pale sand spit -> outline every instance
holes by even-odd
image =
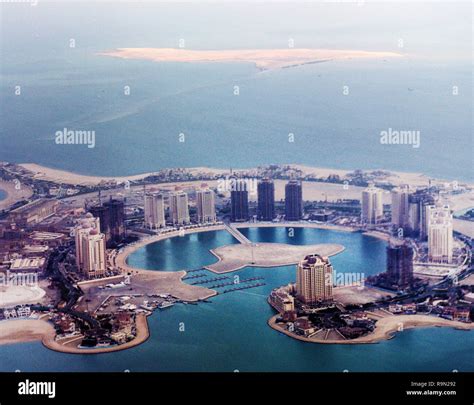
[[[156,62],[241,62],[253,63],[258,68],[262,70],[267,69],[273,69],[297,66],[306,64],[332,60],[367,58],[388,58],[401,57],[401,53],[352,50],[310,49],[257,49],[235,50],[195,50],[168,48],[120,48],[100,53],[98,55],[116,57],[124,59],[135,59],[150,60]]]

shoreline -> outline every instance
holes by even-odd
[[[58,352],[73,354],[99,354],[120,351],[137,346],[148,340],[150,334],[147,317],[154,313],[145,314],[137,314],[136,323],[137,335],[132,341],[116,346],[93,349],[82,349],[70,345],[82,337],[65,338],[63,344],[55,340],[55,330],[49,322],[40,319],[36,320],[25,320],[3,321],[12,328],[0,328],[0,345],[7,344],[12,344],[37,340],[41,340],[45,347]],[[122,250],[116,257],[117,265],[123,273],[130,272],[133,277],[143,277],[146,283],[149,276],[153,282],[159,281],[160,287],[178,298],[188,301],[198,301],[217,295],[216,291],[203,287],[186,284],[182,279],[188,273],[184,270],[172,272],[141,269],[128,265],[127,260],[130,255],[139,249],[150,244],[166,239],[180,236],[180,231],[175,231],[146,238]],[[378,319],[375,330],[371,334],[350,340],[328,340],[295,335],[276,324],[277,314],[270,318],[267,323],[271,328],[292,338],[306,342],[326,344],[356,344],[375,343],[393,338],[398,330],[402,321],[404,329],[439,326],[447,326],[465,330],[474,329],[474,323],[469,324],[426,315],[390,315]],[[185,235],[194,233],[223,230],[227,227],[222,223],[201,228],[189,229],[185,231]],[[319,228],[319,224],[294,223],[302,227],[309,225],[313,228]],[[254,226],[259,224],[247,223],[239,224],[241,228]],[[275,226],[279,224],[260,224],[265,227]],[[275,267],[279,265],[274,264],[269,266],[257,265],[261,267]],[[219,256],[211,250],[209,251],[220,260]],[[289,226],[289,224],[281,223],[280,227]],[[32,330],[27,328],[36,325]],[[344,248],[338,251],[334,254],[340,253]],[[202,267],[207,270],[207,265]],[[20,338],[17,334],[23,334]],[[345,230],[351,232],[355,230]],[[178,289],[178,293],[174,290]]]
[[[124,350],[135,347],[147,341],[150,335],[147,319],[149,315],[141,314],[137,314],[136,319],[136,331],[137,333],[134,339],[126,343],[114,346],[107,347],[93,348],[88,349],[75,346],[67,346],[84,337],[82,335],[70,340],[63,344],[54,339],[48,338],[42,340],[43,345],[49,349],[58,352],[70,354],[97,354],[110,353]]]
[[[4,191],[6,195],[4,199],[0,200],[0,211],[7,209],[11,206],[17,202],[28,198],[32,196],[33,192],[29,187],[23,185],[20,190],[17,190],[14,183],[1,179],[0,180],[0,190]]]
[[[40,319],[20,319],[4,320],[0,322],[0,345],[6,345],[37,341],[41,341],[49,339],[54,339],[55,333],[53,325],[44,319],[38,318]]]
[[[8,320],[2,321],[0,329],[0,345],[5,345],[22,343],[36,341],[41,341],[44,347],[57,352],[72,354],[97,354],[114,352],[128,349],[139,345],[145,342],[150,336],[147,319],[147,315],[142,314],[138,314],[136,320],[136,329],[137,333],[135,338],[128,342],[120,345],[98,348],[82,349],[76,346],[71,345],[84,337],[81,335],[62,339],[64,343],[55,339],[56,334],[53,325],[48,321],[41,319],[28,319]]]
[[[331,244],[299,245],[290,245],[278,243],[258,243],[253,249],[257,250],[257,257],[252,261],[249,257],[245,258],[245,251],[238,252],[249,247],[243,244],[228,245],[209,250],[218,260],[214,263],[204,266],[205,269],[217,274],[225,274],[237,271],[247,267],[268,268],[296,265],[300,260],[299,258],[311,253],[318,252],[324,256],[332,257],[344,251],[345,247],[341,245]],[[289,248],[295,252],[287,252],[286,258],[280,258],[279,261],[260,259],[258,249],[271,252],[278,248],[282,249]],[[298,259],[289,258],[290,255],[295,255],[298,251]],[[324,253],[320,252],[324,249]],[[228,255],[232,256],[229,259]]]
[[[138,173],[129,175],[107,176],[90,175],[33,163],[16,163],[16,165],[31,172],[34,178],[41,179],[58,183],[76,185],[96,185],[102,182],[116,181],[121,182],[139,180],[155,174],[160,170],[164,170],[164,168],[157,171]],[[372,169],[361,169],[362,172],[373,172],[382,171],[389,174],[384,180],[395,185],[408,184],[419,186],[428,186],[430,179],[435,182],[444,182],[446,179],[429,176],[420,172],[407,172],[396,170],[374,168]],[[332,174],[345,177],[357,169],[343,169],[323,167],[314,167],[305,165],[288,163],[279,166],[289,166],[299,170],[306,174],[315,175],[326,177]],[[229,174],[229,168],[201,167],[187,167],[183,168],[191,173],[196,173],[200,172],[215,175],[222,175]],[[250,168],[233,169],[234,172],[249,172],[257,169],[256,167]],[[473,187],[474,185],[467,180],[459,182]]]
[[[469,331],[474,330],[474,323],[465,323],[458,321],[453,321],[428,315],[395,315],[387,316],[377,320],[376,327],[373,332],[361,337],[355,339],[339,340],[332,339],[310,338],[294,334],[276,324],[276,319],[281,315],[277,314],[268,319],[267,324],[274,330],[294,339],[308,343],[325,344],[373,344],[388,340],[395,338],[398,332],[403,333],[404,330],[411,329],[415,329],[433,327],[450,327],[460,330]],[[400,331],[400,325],[404,328]]]
[[[346,232],[353,233],[359,230],[355,228],[350,226],[335,225],[322,223],[300,222],[259,222],[255,223],[249,222],[243,222],[241,223],[232,223],[233,227],[238,229],[243,228],[261,228],[274,227],[297,228],[312,228],[342,232]]]
[[[124,248],[116,257],[116,265],[124,272],[135,272],[158,273],[154,270],[149,270],[132,267],[127,261],[129,256],[147,245],[171,238],[180,236],[180,231],[175,231],[146,238]],[[236,228],[267,227],[293,227],[304,228],[304,227],[352,233],[358,231],[354,228],[350,227],[345,228],[341,226],[334,225],[334,226],[322,224],[302,223],[299,223],[235,223],[231,224]],[[237,271],[246,267],[264,267],[269,268],[295,264],[298,262],[293,262],[284,264],[246,263],[239,263],[239,266],[225,271],[217,271],[214,267],[225,260],[215,251],[223,248],[230,247],[227,245],[208,250],[217,260],[216,262],[203,266],[203,268],[216,274],[222,274]],[[219,231],[226,231],[226,226],[221,224],[198,228],[185,230],[185,235],[202,232]],[[337,255],[345,250],[345,246],[338,246],[338,248],[331,252],[329,256]],[[217,292],[204,287],[200,287],[215,293],[206,297],[196,299],[205,299],[214,296]],[[182,281],[182,279],[187,273],[183,269],[184,274],[180,278],[181,283],[186,286],[190,286]],[[160,271],[159,273],[176,274],[177,272]],[[283,245],[278,243],[267,244],[260,243],[260,245]],[[318,246],[322,247],[325,244],[309,245],[310,246]],[[302,244],[301,248],[309,247]],[[238,247],[242,243],[236,243]]]
[[[379,231],[366,231],[361,233],[365,236],[371,237],[384,241],[388,243],[392,237],[390,234]]]
[[[129,59],[148,60],[153,62],[210,63],[253,63],[257,69],[264,70],[287,68],[332,60],[346,60],[364,58],[391,58],[404,57],[401,53],[382,51],[331,49],[298,48],[270,49],[233,49],[211,50],[172,48],[116,48],[111,50],[100,52],[96,55],[129,60]]]
[[[129,256],[145,246],[167,239],[180,236],[180,230],[154,236],[143,239],[138,242],[123,249],[116,257],[116,264],[123,274],[128,273],[141,275],[148,276],[158,279],[162,278],[162,283],[167,285],[161,286],[171,294],[182,300],[193,302],[206,299],[217,295],[216,291],[205,287],[189,285],[182,280],[187,274],[186,270],[178,271],[166,271],[150,270],[138,268],[129,265],[127,261]],[[185,230],[185,235],[196,233],[204,232],[225,230],[223,223],[206,227]]]

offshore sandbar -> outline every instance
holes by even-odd
[[[156,62],[219,62],[223,63],[242,62],[253,63],[258,68],[262,70],[284,68],[292,67],[331,60],[351,59],[362,58],[384,58],[401,57],[402,54],[394,52],[354,50],[312,49],[289,48],[287,49],[254,49],[232,50],[194,50],[170,48],[119,48],[99,53],[98,55],[116,57],[124,59],[135,59],[148,60]]]

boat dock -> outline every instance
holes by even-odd
[[[218,277],[204,280],[197,281],[190,284],[193,285],[195,285],[206,284],[211,282],[218,281],[226,279],[230,279],[229,278],[228,276],[220,276],[222,277]]]
[[[199,278],[206,277],[206,274],[195,274],[197,275],[187,276],[183,277],[182,280],[186,280],[195,279]]]
[[[227,289],[221,292],[224,293],[222,294],[236,291],[243,290],[257,287],[262,286],[267,284],[265,283],[257,283],[253,284]]]

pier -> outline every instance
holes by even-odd
[[[187,276],[183,277],[182,280],[187,280],[201,278],[206,277],[206,274],[195,274],[197,275]]]
[[[266,284],[262,282],[254,284],[245,284],[248,283],[256,281],[263,280],[264,280],[264,277],[254,277],[250,278],[241,280],[238,282],[232,281],[224,282],[212,285],[207,286],[207,288],[212,289],[220,288],[224,287],[235,286],[235,288],[231,288],[223,291],[223,293],[240,290],[264,285]]]
[[[223,294],[235,291],[243,290],[257,287],[266,285],[266,283],[260,282],[262,283],[248,284],[250,285],[241,286],[224,290],[225,291],[222,291]]]
[[[212,282],[228,279],[230,278],[226,276],[220,276],[222,277],[218,277],[204,280],[197,281],[190,284],[192,285],[196,285],[205,284]]]
[[[186,272],[186,273],[190,274],[188,273],[192,273],[203,270],[203,267],[198,267],[200,268],[197,268],[189,270],[185,270]]]

